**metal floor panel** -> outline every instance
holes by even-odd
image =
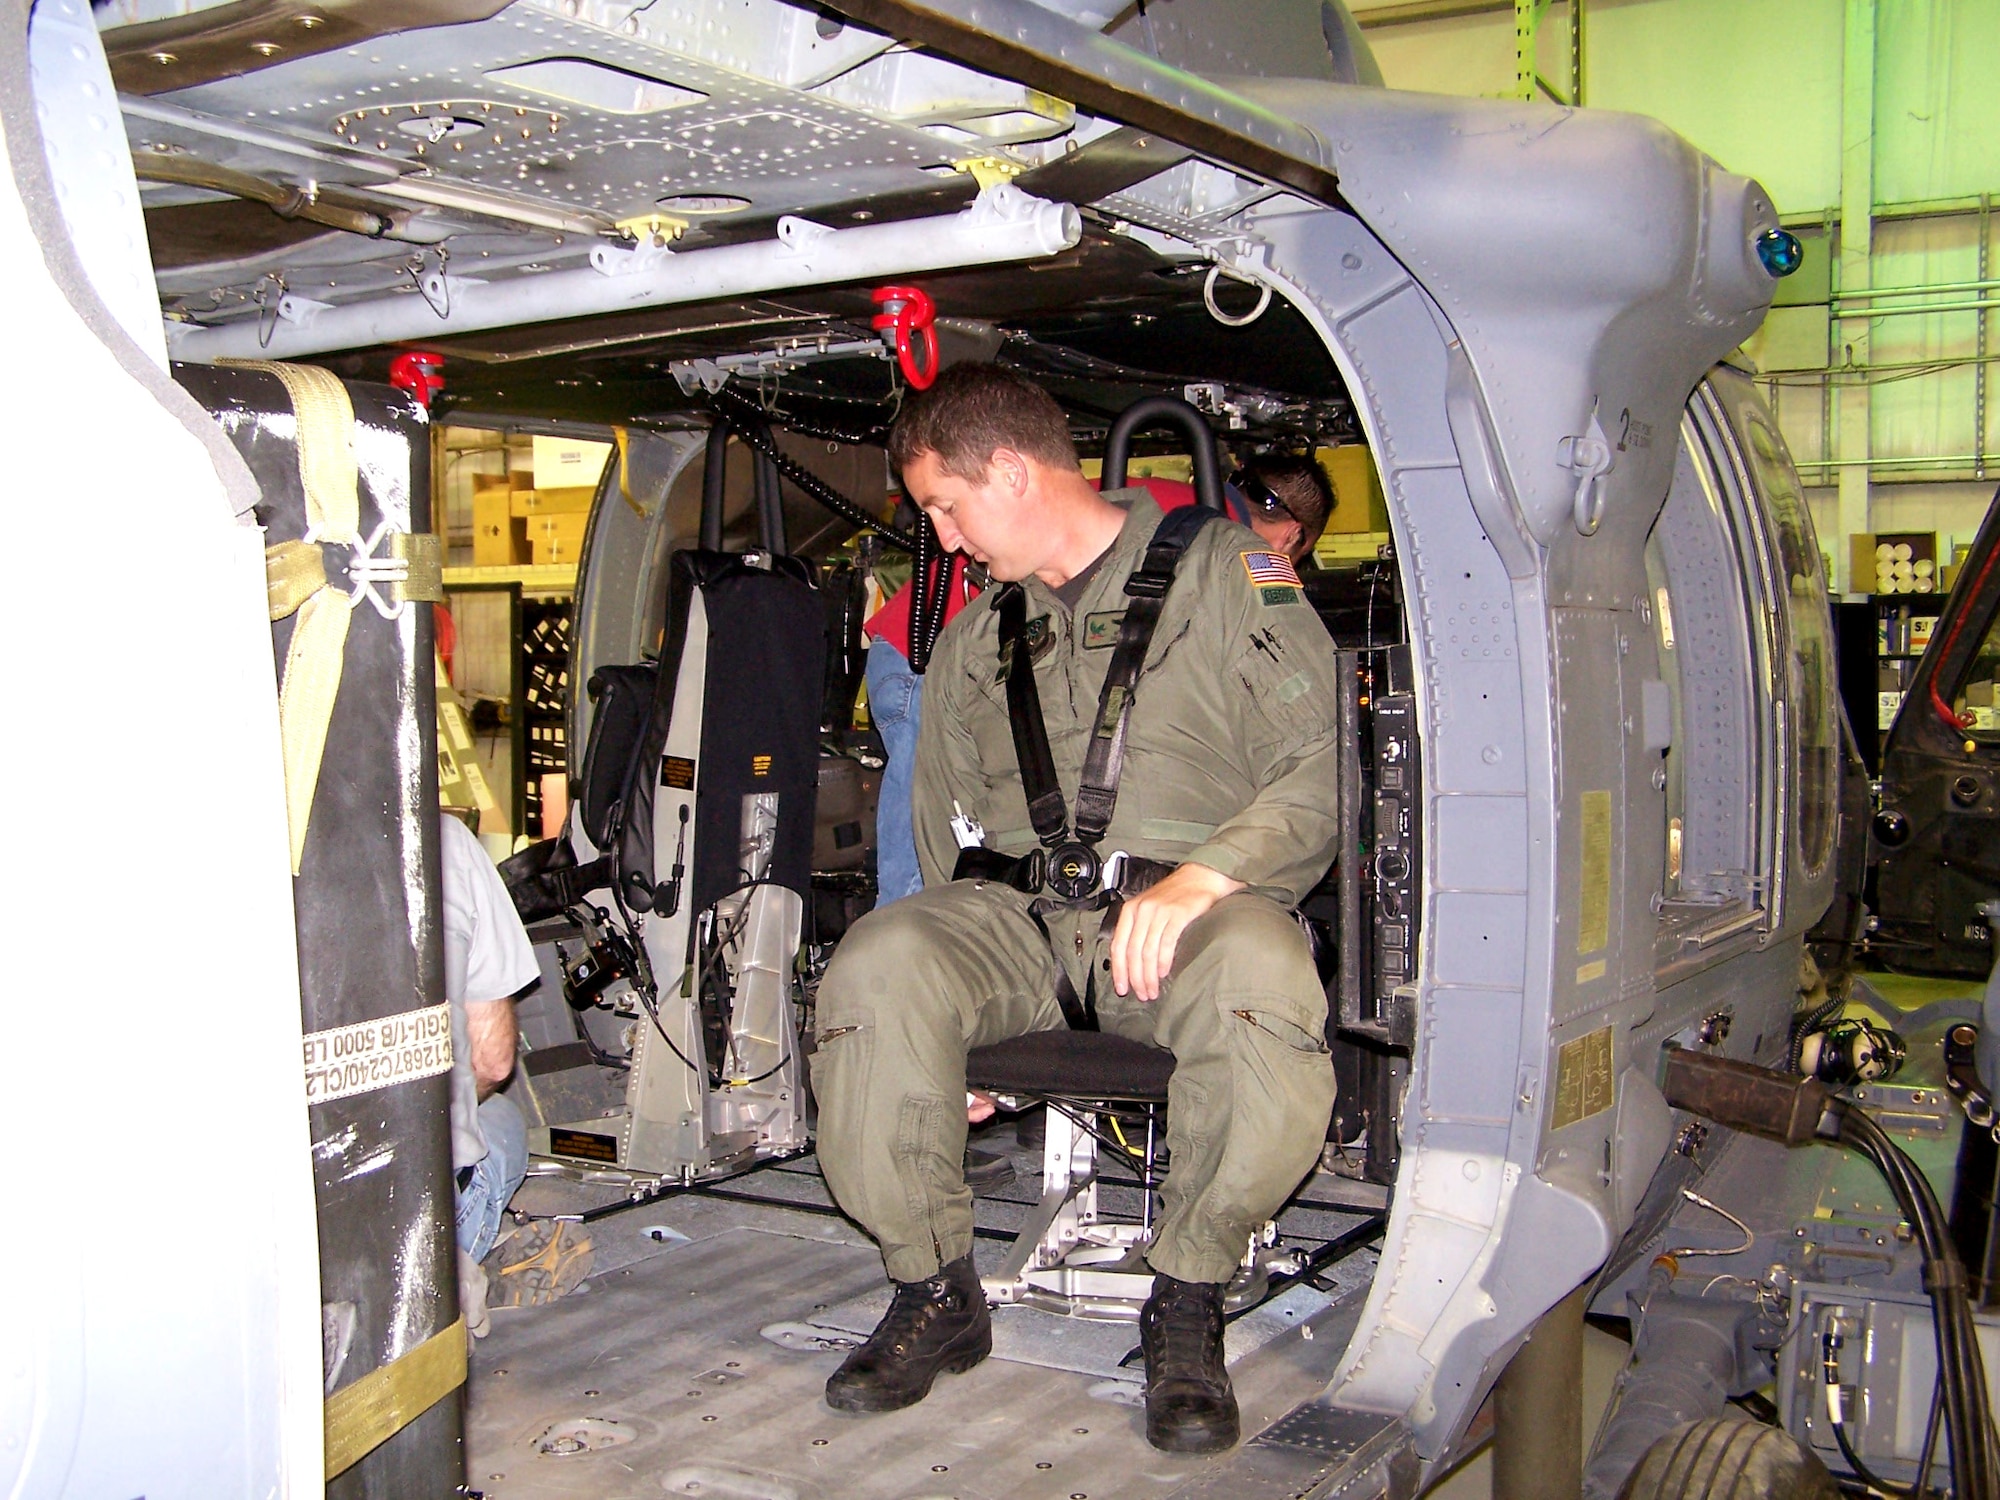
[[[845,1417],[825,1407],[820,1391],[841,1353],[787,1350],[759,1335],[772,1322],[810,1322],[833,1306],[882,1288],[881,1262],[872,1248],[821,1234],[839,1222],[768,1210],[794,1220],[798,1233],[731,1226],[592,1277],[589,1291],[545,1307],[496,1313],[493,1333],[474,1347],[467,1411],[472,1486],[494,1500],[645,1500],[674,1495],[750,1500],[1157,1500],[1184,1491],[1274,1500],[1311,1489],[1324,1458],[1249,1444],[1213,1460],[1175,1458],[1146,1445],[1141,1411],[1116,1400],[1092,1399],[1094,1376],[998,1356],[964,1376],[942,1378],[928,1400],[907,1411],[866,1418]],[[1315,1332],[1268,1338],[1233,1369],[1247,1433],[1257,1433],[1319,1395],[1344,1346],[1360,1301],[1351,1297],[1304,1320]],[[661,1207],[707,1214],[715,1205],[683,1198]],[[1070,1321],[1014,1308],[1058,1326]]]

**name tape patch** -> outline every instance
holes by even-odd
[[[370,1021],[360,1022],[309,1034],[302,1041],[308,1104],[321,1104],[450,1071],[453,1061],[449,1003]]]

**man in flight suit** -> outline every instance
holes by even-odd
[[[828,1403],[847,1411],[886,1411],[921,1401],[938,1373],[970,1369],[991,1351],[987,1310],[972,1260],[972,1200],[962,1180],[967,1049],[1066,1023],[1057,994],[1092,997],[1100,1028],[1174,1053],[1166,1137],[1172,1161],[1148,1258],[1156,1280],[1142,1318],[1149,1441],[1170,1451],[1215,1452],[1236,1442],[1239,1418],[1222,1357],[1222,1295],[1257,1225],[1269,1218],[1316,1161],[1334,1096],[1323,989],[1290,908],[1323,874],[1334,852],[1336,795],[1335,655],[1287,560],[1249,531],[1217,517],[1196,532],[1180,558],[1131,694],[1122,779],[1100,849],[1136,855],[1156,882],[1119,900],[1061,904],[1000,878],[955,879],[954,809],[976,817],[995,856],[1025,856],[1038,847],[1010,721],[997,586],[944,630],[932,657],[912,801],[925,889],[857,923],[840,945],[819,991],[814,1081],[820,1108],[819,1160],[836,1199],[879,1240],[896,1293],[881,1325],[827,1382]],[[1026,594],[1016,647],[1028,653],[1065,805],[1075,802],[1133,575],[1162,517],[1139,489],[1099,495],[1081,473],[1062,412],[1040,387],[991,365],[956,365],[905,408],[890,438],[890,456],[947,548],[965,551]]]

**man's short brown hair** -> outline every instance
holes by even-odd
[[[1284,510],[1300,523],[1308,541],[1315,541],[1323,532],[1334,507],[1334,498],[1329,480],[1319,462],[1312,456],[1269,456],[1256,459],[1246,466],[1249,474],[1262,483],[1281,504]]]
[[[888,437],[888,454],[899,473],[925,452],[935,452],[943,471],[969,482],[983,481],[993,451],[1008,447],[1054,468],[1079,468],[1077,455],[1063,411],[1045,389],[1017,373],[989,363],[961,363],[945,369],[930,388],[905,401]]]

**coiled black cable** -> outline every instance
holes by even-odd
[[[858,528],[875,531],[901,550],[915,552],[918,539],[893,527],[844,496],[779,450],[760,406],[725,386],[708,397],[715,415],[755,450],[765,455],[783,477],[818,504]]]
[[[924,675],[937,639],[943,628],[955,563],[953,555],[944,551],[929,517],[919,512],[916,530],[917,548],[913,554],[912,605],[910,632],[910,663],[914,675]]]

